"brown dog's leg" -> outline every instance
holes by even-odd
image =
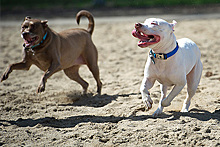
[[[100,96],[101,93],[102,83],[100,79],[100,75],[98,66],[97,62],[98,58],[98,55],[97,50],[94,44],[92,43],[90,43],[94,45],[88,46],[87,52],[88,53],[84,55],[85,57],[85,59],[87,63],[87,65],[89,69],[92,73],[97,83],[97,91]]]
[[[14,70],[29,70],[29,69],[31,65],[32,64],[28,64],[27,62],[22,61],[22,62],[12,64],[8,66],[8,67],[3,74],[1,78],[1,82],[7,79],[10,73]]]
[[[97,83],[97,91],[100,96],[101,94],[102,82],[101,82],[99,74],[99,69],[97,64],[93,64],[95,65],[88,65],[88,66],[94,77]]]
[[[69,68],[65,69],[64,68],[64,73],[71,79],[79,83],[82,87],[84,91],[83,92],[85,95],[87,91],[87,89],[89,84],[84,80],[80,77],[79,72],[78,74],[79,68],[80,66],[78,65],[76,65]]]
[[[47,81],[47,79],[53,75],[55,73],[61,70],[61,67],[59,62],[57,62],[53,61],[49,68],[48,67],[48,71],[47,69],[42,77],[37,90],[37,93],[40,93],[45,91],[45,85]]]

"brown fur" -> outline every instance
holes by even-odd
[[[36,19],[31,19],[30,17],[26,17],[22,25],[21,32],[24,39],[28,36],[37,36],[38,40],[33,45],[39,44],[43,40],[43,36],[47,33],[46,39],[39,45],[31,49],[24,47],[24,56],[22,61],[17,63],[11,64],[2,75],[1,80],[2,81],[6,80],[11,72],[14,70],[29,70],[32,64],[36,65],[39,68],[45,72],[39,84],[37,92],[42,92],[45,90],[45,86],[47,79],[55,73],[64,69],[64,73],[71,79],[79,83],[83,88],[85,94],[88,87],[88,83],[82,79],[79,75],[78,70],[81,64],[86,64],[92,73],[97,83],[97,91],[100,95],[102,84],[99,75],[99,69],[97,63],[98,55],[97,50],[91,39],[91,36],[94,29],[94,22],[92,14],[87,11],[83,10],[77,13],[76,20],[79,25],[81,15],[82,16],[86,16],[89,20],[88,30],[76,28],[62,31],[63,32],[58,33],[49,28],[47,24],[47,20],[43,21]],[[27,44],[24,45],[27,46]]]

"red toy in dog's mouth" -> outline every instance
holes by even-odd
[[[24,33],[26,34],[23,34],[24,44],[25,42],[25,47],[30,47],[34,45],[37,40],[38,42],[39,37],[35,35],[33,36],[28,33]]]
[[[139,43],[138,41],[138,46],[141,47],[147,47],[151,45],[159,42],[160,40],[160,36],[156,35],[150,35],[144,34],[144,33],[139,31],[136,29],[135,28],[132,32],[132,35],[135,37],[140,39]]]

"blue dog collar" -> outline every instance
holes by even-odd
[[[172,51],[166,54],[162,53],[154,53],[152,49],[150,50],[149,55],[153,63],[155,64],[154,58],[158,59],[165,60],[172,56],[178,51],[179,47],[177,41],[176,43],[176,48]]]
[[[47,31],[43,38],[41,42],[38,44],[31,47],[33,50],[33,48],[38,46],[43,43],[43,40],[44,42],[47,36]]]
[[[42,41],[38,44],[31,47],[27,47],[26,48],[24,43],[23,45],[25,48],[25,50],[31,50],[36,47],[40,45],[45,41],[47,36],[47,31],[46,33],[43,37]]]

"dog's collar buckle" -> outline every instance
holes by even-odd
[[[149,53],[149,57],[150,57],[154,65],[155,63],[155,62],[154,58],[162,60],[165,60],[172,56],[178,51],[179,47],[177,41],[176,43],[176,48],[172,51],[166,54],[162,53],[154,53],[152,49],[151,49]]]
[[[156,53],[156,58],[159,59],[166,60],[167,59],[167,55],[166,54],[158,53],[157,55]]]

